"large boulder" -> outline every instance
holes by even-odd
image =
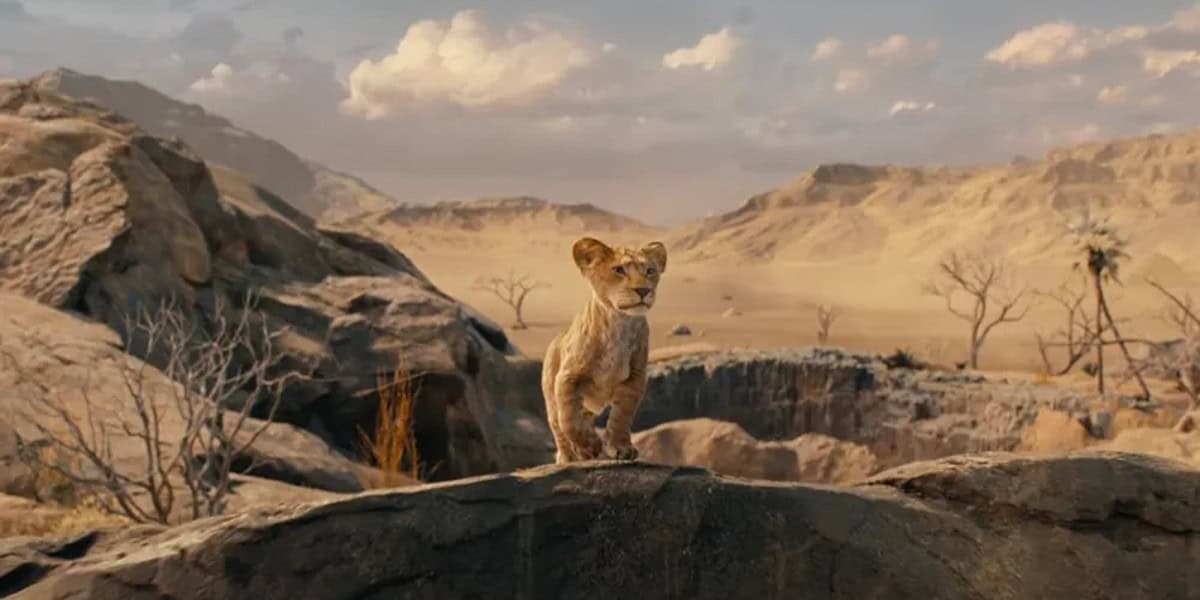
[[[740,350],[707,352],[668,358],[651,363],[646,394],[633,425],[637,432],[668,422],[696,418],[709,418],[736,423],[758,440],[790,440],[806,434],[821,434],[867,446],[884,467],[970,452],[1016,450],[1024,432],[1042,410],[1057,410],[1086,420],[1093,400],[1083,395],[1049,386],[989,381],[971,373],[887,368],[880,359],[818,348],[769,351]]]
[[[231,313],[250,307],[269,328],[288,330],[284,349],[294,359],[290,366],[313,372],[312,378],[289,389],[278,418],[316,433],[341,450],[359,452],[360,431],[371,430],[377,409],[376,376],[403,365],[416,375],[418,448],[434,478],[451,478],[546,462],[553,454],[548,434],[522,406],[537,406],[538,387],[500,328],[437,289],[403,254],[388,246],[348,232],[321,230],[310,218],[239,173],[223,168],[212,170],[180,142],[149,136],[129,121],[98,106],[62,96],[37,81],[0,81],[0,287],[121,330],[127,316],[166,301],[174,302],[199,323],[212,323],[219,307]],[[243,306],[250,293],[258,299],[254,306]]]
[[[288,199],[292,205],[309,215],[325,219],[343,218],[367,212],[384,210],[395,206],[397,202],[359,179],[304,160],[281,144],[236,126],[225,118],[208,112],[201,106],[176,100],[135,81],[116,81],[59,68],[42,74],[34,82],[38,89],[92,101],[130,119],[152,135],[163,137],[179,137],[209,163],[234,167],[248,174],[261,185]]]
[[[1170,461],[1115,453],[1083,453],[1033,459],[1004,454],[952,458],[891,470],[851,489],[718,478],[702,470],[627,463],[586,463],[366,495],[321,504],[284,506],[200,521],[169,530],[9,543],[3,550],[7,572],[0,581],[16,599],[105,599],[444,598],[687,598],[723,600],[773,598],[901,599],[964,598],[1058,599],[1065,598],[1185,599],[1200,589],[1200,472]]]
[[[98,421],[106,424],[107,435],[89,439],[97,450],[105,438],[111,446],[112,463],[121,473],[144,481],[146,470],[144,440],[124,432],[119,424],[136,422],[130,389],[144,389],[160,409],[158,427],[162,441],[169,444],[183,438],[184,420],[174,408],[175,384],[161,372],[124,352],[120,338],[110,329],[19,296],[0,291],[0,492],[28,497],[39,495],[34,471],[19,454],[21,445],[35,446],[44,441],[42,428],[34,427],[31,419],[63,440],[69,440],[68,423],[46,409],[62,407],[86,431],[88,409],[101,417]],[[245,453],[234,458],[237,469],[298,487],[339,492],[363,491],[363,480],[373,475],[373,470],[351,460],[314,435],[285,423],[272,423]],[[260,498],[267,487],[247,480],[238,485],[244,492],[254,489]],[[244,433],[260,428],[262,423],[251,419]]]
[[[806,434],[789,441],[760,441],[751,436],[737,424],[709,419],[694,419],[666,423],[633,435],[633,441],[641,460],[661,464],[707,468],[719,474],[757,479],[817,483],[846,483],[864,479],[876,471],[876,460],[870,450],[858,444],[843,441],[821,434]]]

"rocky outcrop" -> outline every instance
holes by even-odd
[[[66,421],[53,415],[36,397],[51,394],[51,402],[76,416],[76,423],[83,426],[88,409],[110,421],[106,436],[89,438],[98,449],[100,440],[108,439],[114,468],[131,477],[145,479],[145,449],[141,439],[123,433],[118,423],[136,423],[129,386],[158,391],[156,405],[160,408],[158,428],[164,441],[183,439],[184,422],[174,406],[168,386],[174,385],[163,373],[124,353],[119,337],[106,327],[17,296],[0,292],[0,491],[27,497],[42,496],[28,464],[20,459],[18,439],[27,447],[38,445],[43,435],[31,420],[67,439]],[[244,454],[233,458],[236,466],[256,476],[300,487],[339,492],[363,491],[362,481],[374,471],[347,458],[314,435],[285,423],[273,423]],[[245,479],[234,492],[255,490],[261,497],[265,488]],[[295,492],[286,492],[275,498],[295,496]],[[246,430],[259,428],[254,422]]]
[[[1200,559],[1193,550],[1200,538],[1200,473],[1170,461],[1112,453],[1083,453],[1036,459],[1001,454],[950,459],[892,470],[850,489],[723,479],[700,470],[636,464],[587,463],[356,497],[327,503],[254,510],[242,515],[204,520],[166,531],[146,530],[54,540],[6,542],[0,585],[18,599],[255,598],[586,598],[611,597],[720,599],[801,598],[870,599],[982,598],[1184,599],[1200,588]]]
[[[816,483],[847,483],[864,479],[877,470],[876,458],[866,447],[819,434],[806,434],[787,441],[758,441],[737,424],[709,419],[694,419],[666,423],[633,435],[633,441],[641,460],[658,464],[707,468],[719,474],[756,479]]]
[[[884,467],[968,452],[1017,449],[1022,433],[1043,408],[1060,410],[1082,419],[1087,417],[1089,400],[1061,390],[1017,383],[988,382],[981,376],[957,372],[889,370],[877,359],[827,349],[712,352],[659,361],[651,365],[646,393],[633,427],[640,431],[674,420],[709,418],[736,423],[759,440],[787,440],[813,432],[868,446]]]
[[[34,83],[41,90],[89,100],[133,121],[150,134],[167,138],[179,138],[206,161],[237,169],[250,175],[259,185],[288,200],[291,204],[312,217],[335,219],[370,211],[379,211],[395,205],[395,201],[359,179],[304,160],[279,143],[238,127],[223,117],[208,112],[200,106],[179,101],[135,81],[116,81],[63,69],[56,69],[39,76]]]
[[[182,307],[199,323],[210,323],[219,305],[231,311],[250,309],[271,328],[288,331],[286,351],[314,377],[289,389],[278,418],[313,432],[345,451],[358,452],[360,430],[370,430],[377,406],[374,392],[377,374],[402,364],[417,375],[416,425],[419,451],[441,479],[541,463],[553,454],[548,432],[519,406],[536,405],[537,386],[512,365],[522,360],[498,327],[440,291],[398,251],[355,234],[318,229],[308,217],[240,174],[218,168],[219,178],[183,144],[146,135],[132,123],[96,105],[60,96],[39,82],[0,82],[0,287],[122,330],[125,317],[168,300]],[[244,306],[249,293],[257,297],[256,305]]]

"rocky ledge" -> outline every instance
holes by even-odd
[[[990,381],[976,373],[952,371],[889,369],[879,358],[852,354],[835,349],[810,348],[769,351],[738,350],[690,355],[656,362],[650,366],[646,396],[635,419],[634,429],[640,431],[679,420],[707,418],[736,423],[758,440],[789,440],[807,434],[821,434],[867,446],[883,467],[971,452],[1017,450],[1025,430],[1043,409],[1059,410],[1083,421],[1089,418],[1091,401],[1087,396],[1057,388],[1018,382]]]
[[[31,599],[253,598],[592,598],[601,597],[749,599],[780,598],[1123,598],[1195,598],[1200,586],[1200,472],[1179,463],[1132,454],[1087,452],[1034,458],[998,453],[951,458],[897,468],[848,489],[721,478],[702,470],[627,463],[598,463],[538,469],[310,504],[261,509],[164,530],[129,530],[68,540],[8,540],[0,550],[0,592]]]

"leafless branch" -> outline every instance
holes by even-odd
[[[506,277],[486,277],[478,279],[475,285],[475,289],[491,293],[505,303],[514,310],[515,318],[514,329],[526,329],[527,325],[523,318],[523,309],[526,298],[533,291],[550,287],[548,284],[532,279],[526,275],[517,276],[511,270]]]
[[[1189,396],[1193,410],[1200,408],[1200,322],[1191,297],[1186,295],[1181,296],[1170,291],[1163,285],[1147,278],[1146,282],[1163,295],[1167,302],[1166,319],[1174,325],[1181,337],[1172,344],[1157,344],[1151,347],[1151,352],[1147,359],[1148,367],[1174,375],[1179,388]]]
[[[943,298],[948,312],[969,323],[970,329],[968,366],[977,369],[980,351],[992,331],[1001,324],[1018,322],[1025,318],[1033,304],[1028,290],[1015,284],[1002,257],[989,255],[983,252],[953,251],[939,262],[936,276],[922,287],[925,293]]]
[[[841,311],[838,307],[825,305],[817,305],[816,311],[817,321],[817,339],[819,344],[827,344],[831,329],[834,323],[841,315]]]
[[[43,465],[98,497],[102,506],[138,522],[168,523],[185,515],[190,519],[222,513],[227,503],[234,460],[255,443],[272,422],[285,386],[308,375],[294,371],[277,372],[285,355],[275,348],[282,331],[273,331],[251,308],[254,298],[249,296],[242,308],[229,307],[219,300],[209,323],[202,326],[168,302],[125,319],[125,337],[132,355],[155,358],[166,378],[156,376],[144,360],[123,359],[118,364],[123,395],[106,403],[95,402],[86,383],[75,409],[59,392],[22,368],[19,360],[10,354],[3,357],[26,389],[24,421],[58,454],[71,459]],[[132,440],[140,450],[140,465],[134,465],[114,452],[114,442]],[[180,493],[186,494],[187,507],[179,505]],[[257,408],[263,420],[251,418]]]
[[[1051,302],[1061,309],[1064,321],[1063,327],[1048,334],[1036,334],[1035,338],[1045,371],[1050,374],[1063,375],[1069,372],[1088,354],[1092,351],[1101,335],[1108,331],[1107,325],[1099,332],[1090,324],[1094,321],[1083,306],[1087,298],[1086,285],[1078,286],[1065,282],[1055,290],[1048,292],[1033,292],[1038,296]],[[1051,349],[1064,349],[1065,359],[1062,366],[1058,368],[1053,367],[1049,353]]]

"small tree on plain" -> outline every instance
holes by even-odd
[[[1128,242],[1108,220],[1094,218],[1089,210],[1076,222],[1068,226],[1068,230],[1075,238],[1076,251],[1079,258],[1074,265],[1074,269],[1084,269],[1090,277],[1096,305],[1094,331],[1103,332],[1108,327],[1141,388],[1144,401],[1150,401],[1151,393],[1139,369],[1133,368],[1135,362],[1111,312],[1103,286],[1111,281],[1120,284],[1119,273],[1120,262],[1129,257],[1125,250]],[[1095,344],[1098,392],[1103,395],[1105,391],[1104,343],[1102,333],[1099,342]]]
[[[818,305],[816,309],[817,323],[817,339],[818,343],[823,345],[827,343],[829,339],[832,326],[841,314],[841,310],[834,306]]]
[[[194,519],[223,513],[232,487],[233,466],[270,426],[287,382],[306,376],[294,371],[280,375],[274,374],[283,356],[273,347],[281,332],[269,330],[265,323],[256,324],[253,311],[243,308],[236,319],[227,319],[223,301],[217,303],[210,330],[201,329],[169,303],[126,320],[126,338],[138,355],[155,357],[168,381],[152,375],[146,362],[127,359],[117,364],[125,394],[115,402],[96,402],[84,381],[81,405],[69,406],[53,386],[24,371],[14,356],[3,356],[27,393],[18,415],[39,437],[38,444],[52,452],[32,452],[25,455],[59,457],[36,466],[56,473],[87,493],[103,510],[142,523],[169,523],[182,517]],[[113,444],[119,437],[134,441],[144,454],[138,467],[120,463]],[[263,420],[250,417],[255,408],[261,409]],[[44,344],[31,338],[23,344]]]
[[[511,272],[505,277],[490,277],[480,278],[476,283],[475,288],[492,294],[509,306],[514,312],[515,316],[514,329],[524,329],[528,327],[523,318],[523,310],[526,299],[530,293],[536,290],[548,288],[549,284],[534,280],[526,275],[518,276]]]
[[[983,252],[968,252],[959,250],[951,252],[939,262],[936,276],[924,286],[925,293],[943,298],[948,311],[969,324],[969,350],[967,366],[973,369],[978,368],[979,355],[989,335],[998,325],[1022,321],[1032,305],[1027,299],[1027,290],[1015,284],[1002,257],[989,255]]]

